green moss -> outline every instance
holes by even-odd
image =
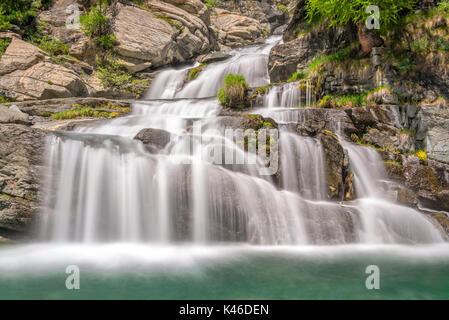
[[[408,128],[402,128],[398,133],[400,134],[404,134],[412,136],[415,136],[416,135],[416,131]]]
[[[42,110],[38,112],[38,116],[45,117],[50,117],[53,113],[49,111],[42,111]]]
[[[202,67],[206,64],[201,63],[198,67],[197,67],[190,69],[189,77],[189,81],[195,80],[199,75],[203,69]]]
[[[303,73],[294,72],[291,76],[287,81],[288,82],[292,82],[300,80],[305,78],[305,74]]]
[[[51,117],[57,120],[62,120],[80,118],[113,118],[117,117],[121,115],[119,112],[111,112],[94,110],[90,108],[83,108],[81,109],[74,109],[56,113],[52,114]]]

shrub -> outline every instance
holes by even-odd
[[[227,107],[234,108],[244,108],[247,104],[247,96],[248,84],[245,79],[243,75],[228,74],[224,80],[224,88],[219,91],[217,96],[221,104]]]
[[[449,13],[449,0],[445,0],[441,1],[438,5],[438,9],[443,12],[448,13]]]
[[[206,0],[205,4],[207,8],[211,9],[215,7],[219,2],[219,0]]]
[[[101,60],[98,69],[98,77],[104,87],[116,87],[120,88],[127,84],[129,84],[132,78],[132,76],[125,71],[124,68],[116,58],[112,56],[107,56]]]
[[[45,35],[41,37],[37,36],[33,36],[32,38],[32,42],[38,46],[39,48],[52,56],[62,55],[70,53],[69,52],[69,46],[63,43],[59,40],[55,38],[50,38],[46,35]]]
[[[106,16],[105,12],[107,7],[108,1],[103,0],[99,2],[99,7],[91,7],[88,13],[80,17],[81,28],[87,36],[88,35],[91,39],[96,39],[97,44],[107,50],[112,48],[114,46],[115,38],[111,33],[111,29],[110,18]]]
[[[0,30],[9,28],[11,24],[16,25],[25,29],[34,29],[34,24],[32,23],[38,11],[47,7],[54,1],[50,0],[38,0],[34,1],[26,0],[0,0]]]

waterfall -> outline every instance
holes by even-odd
[[[94,243],[111,242],[167,243],[188,242],[202,245],[220,242],[238,242],[269,245],[299,245],[365,243],[439,242],[443,240],[437,229],[416,211],[390,203],[383,199],[375,181],[384,178],[378,159],[373,152],[346,144],[356,176],[356,189],[362,199],[344,204],[327,201],[327,183],[323,148],[317,139],[301,137],[281,126],[280,131],[280,176],[266,176],[259,174],[265,165],[262,160],[246,151],[240,140],[226,135],[226,124],[219,121],[221,108],[215,97],[227,73],[242,73],[252,87],[269,83],[267,68],[269,50],[281,39],[275,37],[268,40],[266,44],[232,51],[230,60],[205,66],[197,79],[185,83],[185,75],[189,68],[163,70],[156,78],[145,99],[133,104],[132,113],[126,117],[89,123],[78,127],[72,132],[57,132],[48,139],[48,163],[52,174],[46,188],[49,192],[40,234],[45,241]],[[300,105],[310,106],[313,101],[312,90],[307,85],[304,103],[297,82],[273,88],[266,99],[267,107],[260,112],[284,122],[302,123],[308,115]],[[132,138],[144,128],[162,129],[172,134],[167,147],[157,152],[149,152],[141,142]],[[232,164],[220,162],[229,153],[237,160]],[[212,157],[211,151],[222,150]]]

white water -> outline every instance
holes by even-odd
[[[145,101],[135,102],[131,116],[83,126],[72,133],[58,134],[51,138],[48,147],[49,166],[53,174],[48,183],[49,197],[47,203],[48,209],[42,224],[42,237],[53,242],[77,242],[88,243],[121,242],[173,244],[180,241],[198,244],[208,244],[225,241],[272,245],[371,243],[430,243],[443,241],[440,232],[418,212],[375,198],[378,189],[372,179],[379,179],[378,166],[371,152],[363,152],[349,145],[351,161],[355,171],[357,193],[368,198],[345,205],[326,202],[327,190],[323,151],[318,141],[281,130],[281,190],[274,184],[275,178],[259,176],[260,162],[253,165],[218,165],[205,158],[211,147],[218,145],[239,155],[247,156],[238,143],[223,135],[224,127],[216,120],[221,108],[215,98],[199,99],[195,98],[215,96],[226,74],[230,72],[243,73],[252,87],[268,83],[267,66],[268,52],[275,42],[271,39],[266,45],[235,51],[231,60],[207,66],[197,79],[185,85],[179,81],[187,69],[163,71],[155,81]],[[149,153],[141,143],[132,139],[143,128],[163,129],[173,134],[169,145],[156,153]],[[302,94],[295,95],[296,86],[288,85],[280,99],[268,98],[269,106],[280,104],[277,108],[268,108],[268,113],[277,112],[282,119],[283,107],[292,112]],[[189,150],[189,142],[202,139],[202,147]],[[191,129],[200,123],[202,127],[201,133]],[[310,94],[306,95],[306,105],[310,102]],[[295,121],[294,117],[287,116],[287,121]]]

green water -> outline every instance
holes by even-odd
[[[269,248],[235,247],[213,247],[201,248],[187,247],[156,248],[138,245],[109,245],[96,247],[32,245],[0,248],[0,299],[7,299],[449,299],[449,249],[448,245],[427,247],[333,247]],[[65,267],[69,264],[77,264],[80,269],[80,290],[67,290],[65,286]],[[365,286],[367,265],[377,265],[380,270],[380,290],[368,290]]]

